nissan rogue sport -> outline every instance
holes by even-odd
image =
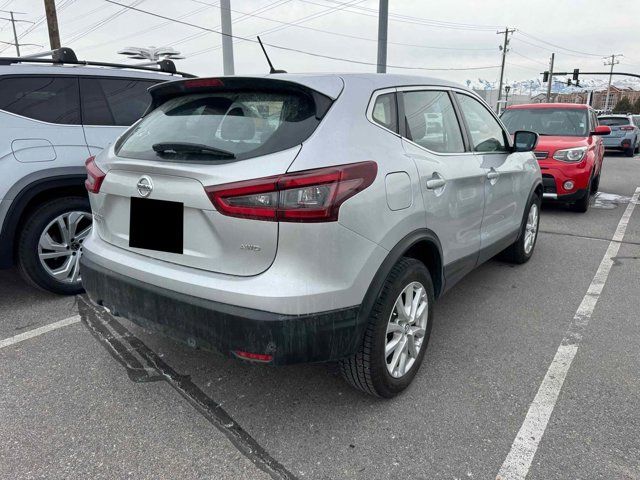
[[[527,131],[515,132],[513,145],[507,130],[485,104],[471,91],[447,82],[426,78],[392,75],[277,75],[264,78],[228,77],[175,81],[151,87],[152,104],[144,117],[107,150],[87,161],[87,186],[94,216],[94,227],[84,247],[81,269],[84,285],[92,301],[119,315],[188,343],[248,361],[275,364],[339,361],[345,380],[368,394],[391,398],[409,385],[423,360],[433,323],[433,302],[472,269],[497,254],[521,264],[534,252],[543,190],[539,166],[532,152],[538,135]]]

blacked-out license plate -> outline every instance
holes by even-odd
[[[176,202],[131,197],[130,212],[129,247],[183,254],[183,248],[184,203]]]

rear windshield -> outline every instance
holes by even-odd
[[[599,117],[599,124],[607,126],[622,126],[630,124],[630,120],[626,117]]]
[[[300,144],[310,136],[320,121],[316,117],[315,103],[312,97],[301,92],[235,91],[212,92],[182,95],[168,100],[146,116],[121,139],[116,149],[116,154],[122,157],[153,160],[182,161],[228,161],[245,159],[284,150]]]
[[[511,134],[518,130],[526,130],[533,131],[541,135],[570,136],[587,136],[589,132],[587,109],[537,108],[533,109],[511,109],[504,111],[501,119]]]

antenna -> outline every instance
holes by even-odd
[[[275,69],[270,59],[262,42],[259,36],[257,36],[257,39],[262,49],[270,68],[270,74],[279,73],[288,73],[284,70],[279,70]]]

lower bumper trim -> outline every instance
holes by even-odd
[[[360,314],[360,306],[303,315],[285,315],[229,305],[187,295],[144,283],[109,270],[82,256],[81,273],[85,289],[93,302],[106,307],[115,315],[119,315],[141,326],[173,338],[189,345],[218,352],[229,357],[238,358],[234,351],[250,352],[272,356],[271,365],[333,361],[354,354],[360,346],[366,325],[367,317]]]

